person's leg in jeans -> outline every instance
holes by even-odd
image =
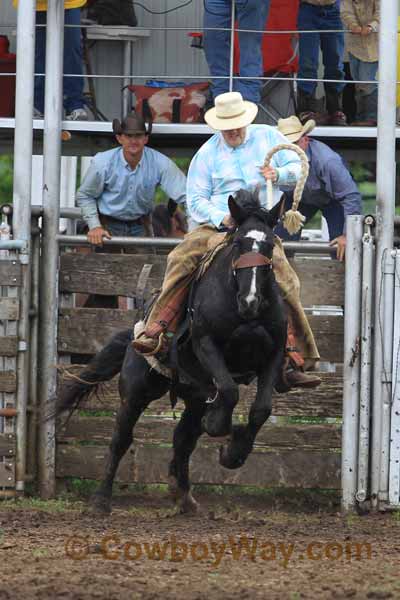
[[[230,61],[230,33],[228,30],[224,31],[205,31],[209,28],[222,28],[229,29],[231,25],[231,0],[205,0],[204,15],[203,23],[204,29],[203,41],[205,54],[211,76],[215,78],[220,77],[229,77]],[[212,86],[212,92],[213,98],[222,93],[229,91],[229,79],[213,79]]]
[[[356,121],[361,123],[370,121],[372,125],[377,119],[378,88],[376,84],[361,83],[355,84],[356,88],[357,116]],[[365,62],[358,59],[349,53],[349,57],[352,75],[353,79],[364,81],[375,81],[379,62]]]
[[[311,80],[317,79],[318,74],[320,39],[320,33],[301,33],[301,31],[319,30],[319,19],[320,7],[302,3],[299,9],[298,20],[299,40],[299,51],[298,92],[298,113],[316,112],[317,108],[317,104],[315,98],[316,82]],[[301,79],[310,79],[310,81],[300,81]]]
[[[240,56],[240,75],[246,77],[263,77],[262,37],[264,36],[260,33],[248,33],[244,32],[239,34]],[[236,0],[236,13],[239,29],[244,29],[258,31],[264,31],[269,9],[270,0]],[[260,92],[262,85],[262,81],[258,80],[237,80],[234,85],[234,89],[240,92],[245,100],[252,101],[258,103],[260,100]]]
[[[359,71],[360,61],[349,52],[348,54],[351,77],[355,81],[360,79],[360,73]],[[354,84],[355,94],[356,107],[356,111],[355,120],[358,121],[363,120],[362,112],[357,84]]]
[[[35,55],[35,74],[39,73],[44,74],[45,72],[46,37],[46,27],[40,25],[46,25],[47,19],[47,15],[46,11],[36,11],[36,32]],[[44,76],[37,76],[36,74],[34,84],[34,106],[36,110],[42,114],[44,113],[44,94],[45,80]]]
[[[76,27],[65,27],[64,32],[64,72],[68,75],[83,75],[82,43],[80,26],[81,20],[81,10],[78,8],[65,10],[65,25],[73,25]],[[65,76],[63,82],[64,104],[65,109],[68,114],[77,109],[83,108],[84,104],[83,91],[84,85],[84,81],[83,77],[71,77]]]
[[[144,230],[142,224],[136,224],[130,225],[122,221],[120,223],[115,221],[111,222],[105,221],[105,227],[110,232],[113,237],[139,237],[144,236]],[[105,296],[98,294],[90,294],[84,305],[85,308],[100,308],[119,309],[118,296]],[[106,246],[94,248],[96,253],[113,253],[120,254],[122,251],[122,247],[118,246]]]
[[[329,32],[321,34],[321,46],[324,69],[324,79],[340,80],[344,80],[344,68],[343,64],[344,46],[344,33],[340,32],[330,33]],[[326,107],[329,114],[333,116],[338,112],[342,112],[342,94],[345,83],[324,83],[326,95]],[[343,25],[340,16],[340,7],[339,0],[337,0],[334,5],[322,7],[322,15],[320,25],[322,30],[343,30]],[[333,125],[340,125],[345,124],[345,118],[343,114],[343,122],[331,123]]]

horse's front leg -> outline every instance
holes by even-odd
[[[185,400],[185,409],[177,426],[174,432],[173,441],[174,451],[173,458],[169,467],[169,489],[173,499],[182,513],[195,513],[198,509],[198,505],[191,493],[191,488],[189,476],[189,463],[190,457],[202,432],[201,420],[206,410],[206,396],[201,391],[190,386],[184,386],[181,384],[177,394]]]
[[[227,446],[221,447],[220,454],[220,464],[226,468],[235,469],[242,466],[253,449],[254,442],[258,432],[271,414],[272,408],[272,395],[277,376],[281,367],[284,356],[283,346],[275,355],[271,362],[267,367],[258,377],[256,397],[249,411],[248,423],[245,425],[235,425],[232,429],[231,437]]]
[[[215,437],[227,435],[231,431],[232,423],[232,413],[239,399],[239,389],[229,372],[223,356],[213,340],[210,336],[204,336],[198,342],[195,348],[195,352],[202,365],[211,376],[217,389],[217,393],[214,400],[208,405],[208,409],[202,420],[203,428],[208,435]]]

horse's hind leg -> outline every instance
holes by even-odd
[[[189,399],[185,401],[185,409],[177,426],[174,432],[173,442],[174,448],[174,455],[169,467],[169,488],[172,496],[181,513],[191,513],[196,512],[198,508],[198,504],[193,497],[190,490],[191,486],[189,478],[189,463],[190,457],[202,432],[201,420],[206,410],[205,396],[192,393]],[[184,397],[181,392],[180,397]]]
[[[154,371],[150,372],[148,365],[141,357],[136,359],[128,348],[127,356],[121,372],[120,385],[121,405],[117,414],[116,424],[109,450],[104,477],[98,489],[92,498],[92,504],[94,508],[102,512],[111,512],[111,500],[113,483],[117,469],[122,458],[133,442],[133,429],[138,419],[151,401],[160,397],[168,390],[168,381]]]
[[[116,425],[113,433],[106,465],[105,474],[98,489],[92,497],[92,506],[99,511],[107,513],[111,512],[111,500],[113,483],[117,469],[121,460],[133,442],[133,429],[140,416],[145,409],[148,403],[141,399],[137,398],[134,403],[127,403],[123,401],[118,411],[116,419]]]

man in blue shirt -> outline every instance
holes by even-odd
[[[331,245],[336,247],[338,261],[344,260],[346,243],[345,220],[347,215],[358,215],[362,213],[362,200],[361,195],[349,171],[340,156],[325,144],[316,140],[309,138],[307,134],[315,127],[315,122],[311,120],[307,121],[304,127],[295,115],[278,121],[278,129],[291,143],[295,143],[305,151],[309,160],[309,173],[298,209],[306,217],[305,224],[320,210],[327,221]],[[301,232],[292,236],[279,224],[275,231],[284,240],[300,240]],[[293,197],[292,192],[286,192],[286,208],[291,208]]]
[[[259,185],[261,204],[266,204],[266,182],[269,178],[275,185],[294,187],[301,171],[300,161],[296,153],[282,150],[273,155],[270,167],[262,166],[267,152],[276,146],[285,142],[285,138],[272,127],[265,125],[250,126],[257,114],[258,108],[256,104],[245,101],[239,92],[229,92],[217,96],[214,107],[205,113],[205,120],[217,133],[202,146],[195,156],[189,168],[187,190],[187,206],[190,218],[196,227],[169,255],[162,291],[154,305],[147,321],[145,331],[132,343],[135,349],[142,354],[154,354],[158,351],[165,336],[175,331],[191,277],[202,257],[214,243],[215,233],[220,226],[232,229],[235,225],[228,208],[228,197],[241,189],[252,189]],[[283,296],[295,316],[293,320],[297,325],[296,338],[304,356],[295,356],[299,361],[295,366],[302,367],[305,359],[309,368],[320,358],[314,339],[299,298],[299,280],[287,260],[278,239],[274,247],[274,273]],[[287,383],[294,387],[316,387],[321,381],[318,377],[306,373],[300,368],[291,368],[286,374]],[[274,191],[274,201],[278,203],[281,193],[277,187]]]
[[[152,127],[147,128],[143,118],[135,113],[131,113],[120,123],[118,119],[113,120],[113,130],[120,147],[96,154],[77,193],[77,204],[81,208],[83,217],[89,229],[87,237],[91,244],[102,246],[104,238],[109,239],[113,236],[144,236],[144,219],[150,215],[154,206],[154,197],[156,188],[159,184],[167,196],[179,204],[184,204],[186,196],[186,177],[169,158],[154,150],[146,147]]]

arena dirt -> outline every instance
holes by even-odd
[[[284,494],[272,500],[262,495],[243,494],[239,495],[197,491],[203,510],[193,517],[179,515],[172,509],[166,492],[147,492],[117,498],[110,517],[95,516],[88,512],[84,503],[76,501],[59,501],[42,504],[36,501],[0,502],[0,600],[59,599],[87,600],[178,599],[262,599],[400,598],[400,517],[392,513],[358,516],[341,516],[336,502],[309,497],[299,503],[292,498],[287,503]]]

